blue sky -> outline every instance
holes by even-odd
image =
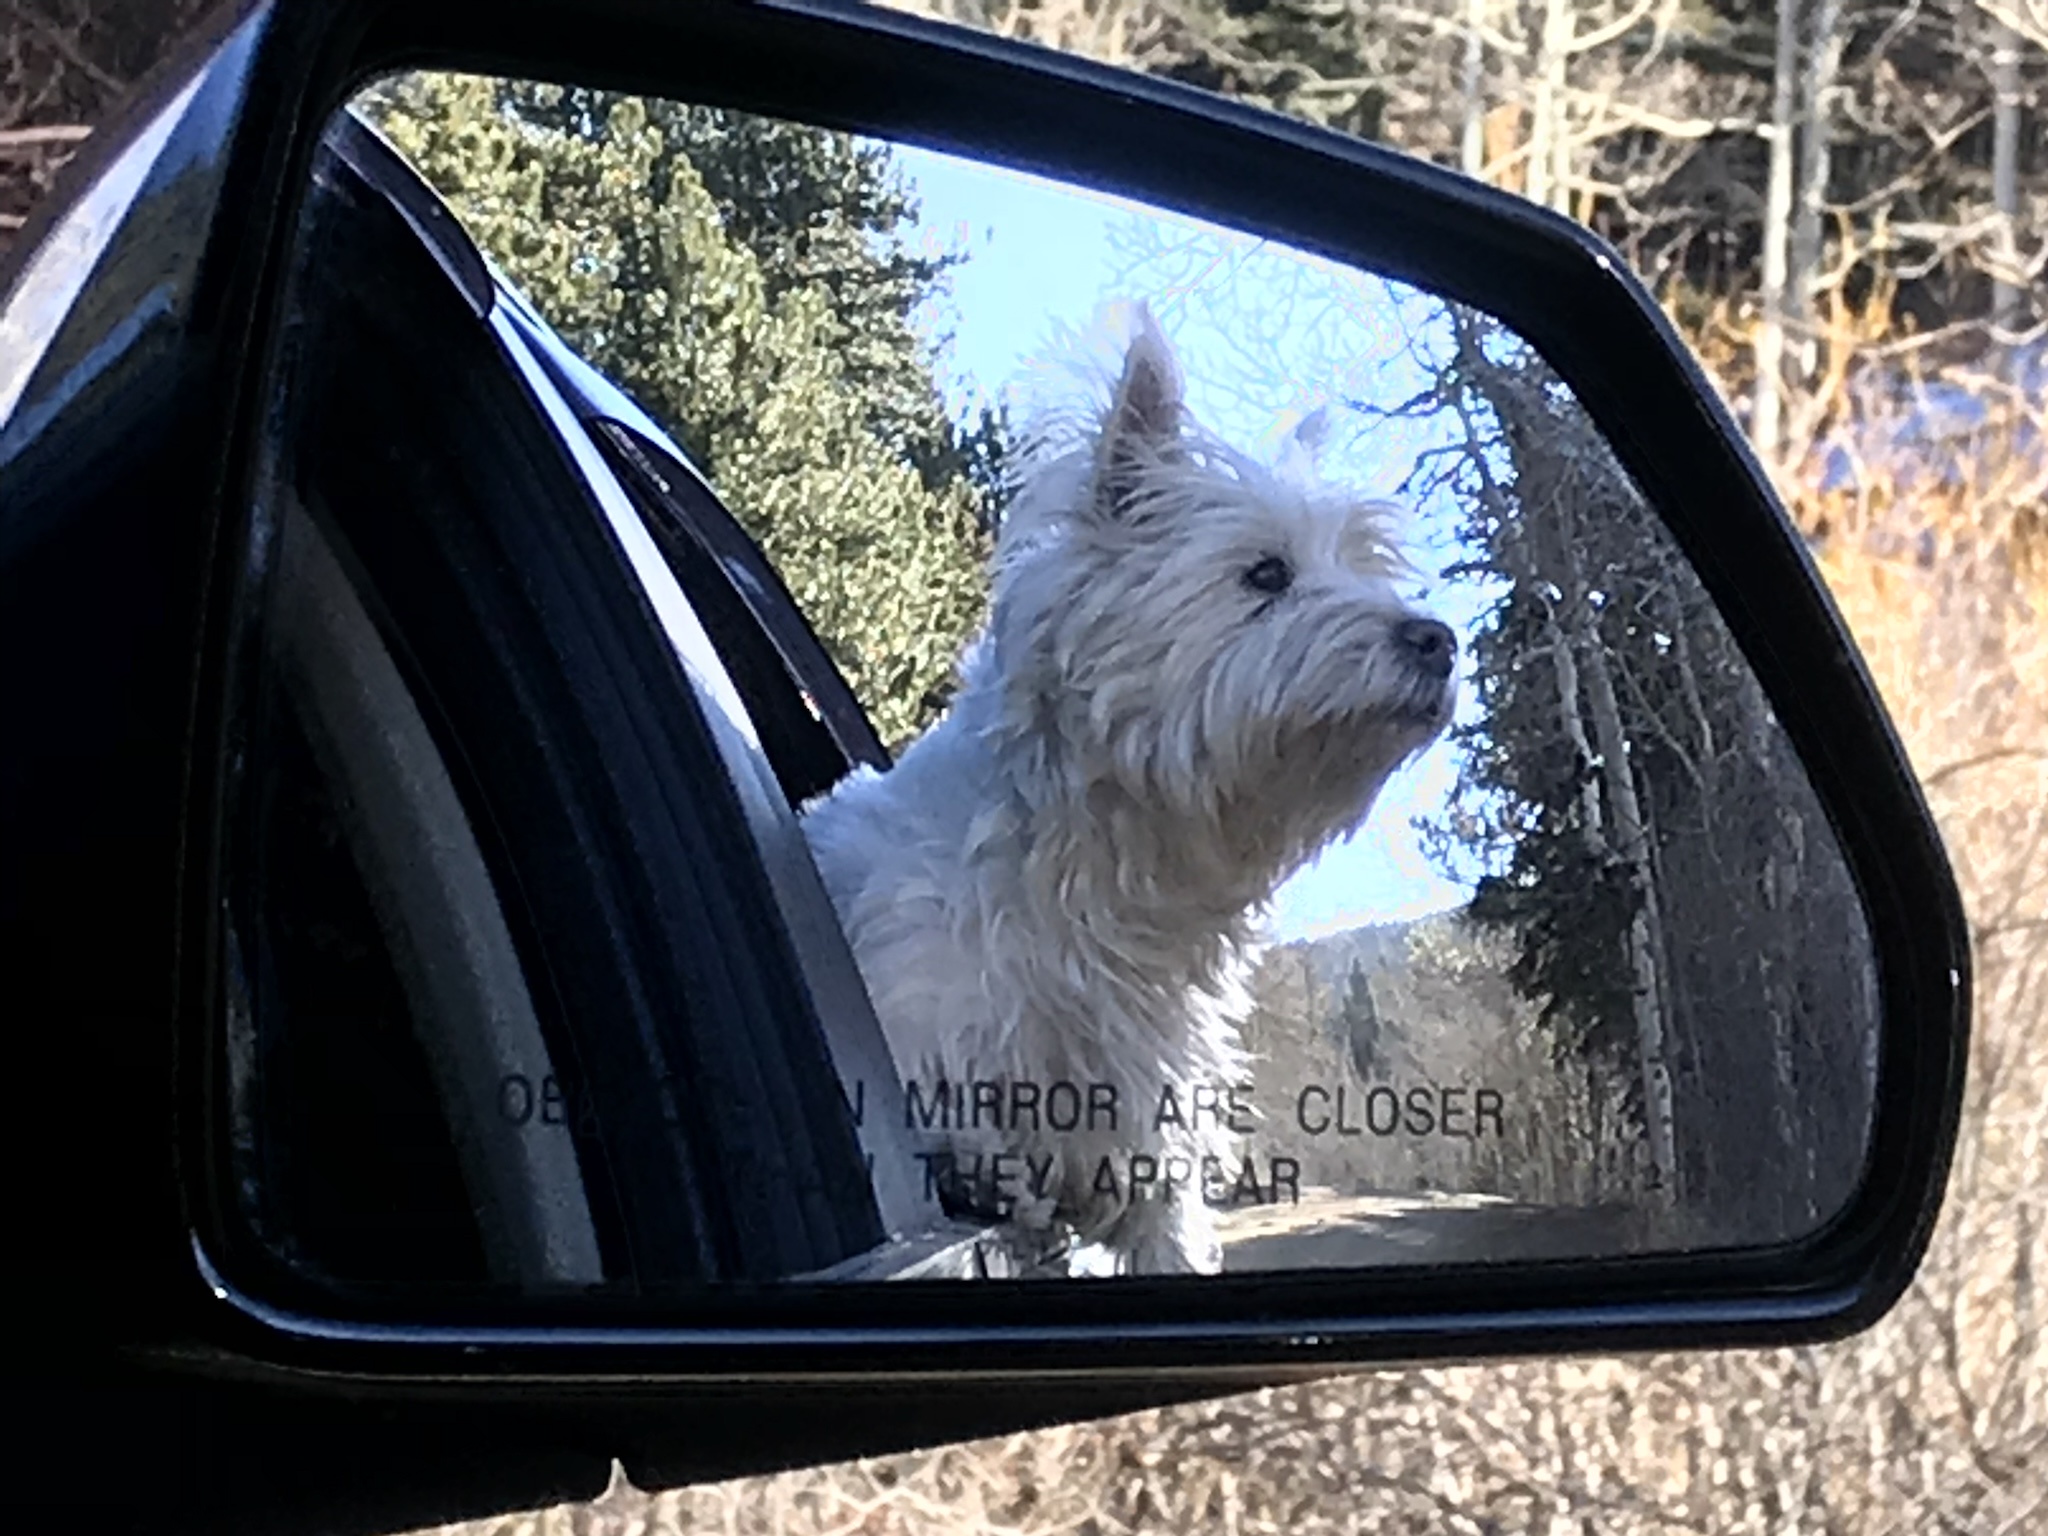
[[[1409,340],[1426,329],[1433,301],[1363,273],[1208,224],[1017,173],[919,150],[898,149],[898,159],[922,206],[915,239],[936,250],[965,252],[946,299],[923,317],[930,336],[950,336],[939,369],[956,409],[1015,393],[1061,328],[1082,329],[1108,300],[1145,299],[1176,345],[1186,374],[1190,409],[1207,425],[1249,448],[1273,444],[1307,411],[1335,397],[1391,406],[1415,394],[1426,377],[1409,354]],[[1470,891],[1443,878],[1422,855],[1412,821],[1442,808],[1455,780],[1455,755],[1441,742],[1390,783],[1364,827],[1281,889],[1273,913],[1280,938],[1310,936],[1376,921],[1404,920],[1462,903]],[[1443,439],[1443,422],[1378,422],[1346,412],[1325,460],[1330,470],[1370,496],[1394,495],[1420,451]],[[1451,554],[1451,507],[1419,506],[1410,535],[1419,564],[1434,572]],[[1477,591],[1433,584],[1425,599],[1432,612],[1467,633],[1484,603]],[[1461,696],[1460,719],[1469,717],[1470,687]]]

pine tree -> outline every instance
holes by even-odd
[[[1435,462],[1439,483],[1468,508],[1466,575],[1486,578],[1497,597],[1471,637],[1480,718],[1457,734],[1463,760],[1455,802],[1431,832],[1431,849],[1449,873],[1480,877],[1470,915],[1513,942],[1512,980],[1539,1008],[1560,1054],[1619,1066],[1633,1085],[1629,1105],[1668,1197],[1734,1241],[1797,1232],[1830,1214],[1858,1174],[1874,1079],[1875,958],[1853,881],[1799,762],[1709,593],[1583,410],[1536,352],[1487,317],[1445,307],[1436,391],[1419,409],[1455,411],[1466,439]]]
[[[915,208],[885,149],[837,134],[704,108],[543,85],[421,74],[384,85],[371,100],[372,118],[453,207],[480,247],[568,341],[664,422],[774,562],[888,741],[900,742],[937,717],[950,690],[953,662],[985,605],[985,531],[994,518],[986,466],[1000,451],[990,422],[964,432],[949,420],[912,315],[942,280],[947,259],[912,250],[906,228]]]
[[[1344,992],[1335,1020],[1355,1071],[1361,1080],[1370,1081],[1384,1072],[1387,1065],[1383,1023],[1364,965],[1355,959],[1348,969]]]

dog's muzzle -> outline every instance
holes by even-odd
[[[1449,627],[1433,619],[1413,618],[1395,625],[1393,635],[1409,664],[1421,674],[1440,682],[1449,678],[1454,668],[1457,651],[1456,637]]]
[[[1454,694],[1453,677],[1457,654],[1456,635],[1445,625],[1433,619],[1416,618],[1403,621],[1394,627],[1393,638],[1414,681],[1402,713],[1420,726],[1438,730],[1450,716]]]

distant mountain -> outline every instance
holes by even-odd
[[[1441,921],[1431,918],[1414,922],[1370,924],[1312,939],[1297,940],[1280,948],[1305,954],[1320,980],[1330,985],[1342,985],[1353,963],[1377,970],[1389,970],[1407,967],[1411,929]]]

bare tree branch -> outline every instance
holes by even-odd
[[[13,129],[0,129],[0,154],[26,150],[78,144],[90,136],[91,128],[80,125],[50,125]]]

